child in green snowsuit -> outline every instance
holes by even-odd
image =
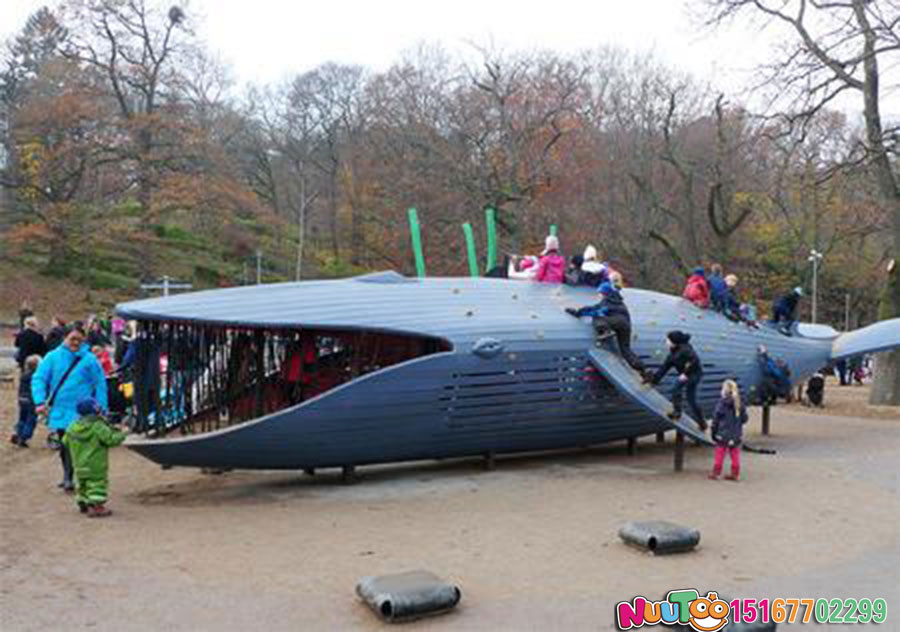
[[[69,426],[63,440],[72,457],[76,486],[76,500],[80,511],[91,517],[104,517],[110,515],[111,511],[105,507],[108,495],[108,458],[109,448],[122,444],[127,434],[112,428],[100,414],[101,409],[97,401],[92,398],[84,398],[77,405],[77,412],[81,416]]]

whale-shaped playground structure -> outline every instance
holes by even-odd
[[[688,418],[673,422],[665,418],[665,399],[636,376],[614,353],[594,347],[592,326],[565,313],[564,308],[596,302],[595,291],[585,288],[487,278],[409,278],[388,271],[344,280],[294,282],[205,291],[120,304],[116,312],[139,323],[135,376],[136,432],[126,445],[161,465],[222,468],[305,469],[556,449],[630,439],[674,429],[705,441]],[[751,397],[763,382],[757,355],[760,344],[789,364],[794,381],[802,380],[834,359],[900,347],[900,318],[841,335],[827,327],[803,327],[791,337],[767,327],[751,328],[673,296],[639,289],[622,291],[633,319],[633,348],[651,369],[660,366],[666,354],[665,333],[675,328],[688,332],[705,368],[698,398],[707,415],[717,400],[722,380],[733,377]],[[673,375],[658,388],[667,393]]]

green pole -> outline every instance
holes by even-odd
[[[475,277],[479,276],[473,230],[470,223],[464,223],[462,226],[465,236],[470,276]]]
[[[550,229],[549,234],[553,236],[557,236],[557,225],[553,224],[550,227]]]
[[[485,210],[487,234],[487,258],[486,271],[489,271],[495,267],[497,258],[496,241],[496,214],[494,208],[488,208]]]
[[[425,265],[422,247],[419,223],[417,217],[417,212],[415,208],[408,209],[408,215],[414,253],[417,276],[422,279],[425,275]]]

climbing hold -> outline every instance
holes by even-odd
[[[512,299],[515,300],[519,299],[518,298],[518,294],[517,293],[513,293],[512,295]]]
[[[540,340],[544,340],[545,335],[543,330],[536,330],[535,335],[536,335],[536,339]]]
[[[470,317],[474,316],[474,310],[469,310],[464,314],[468,317]]]
[[[627,522],[619,531],[619,536],[625,543],[658,555],[672,553],[686,552],[694,549],[700,540],[700,532],[696,529],[679,525],[665,521],[649,521],[645,522]]]
[[[453,288],[452,292],[454,293],[452,294],[460,294],[461,290],[458,288]]]
[[[461,597],[461,592],[458,586],[445,582],[429,571],[417,570],[402,573],[375,577],[364,577],[356,584],[356,593],[380,618],[387,622],[408,621],[426,616],[448,612],[457,605]]]
[[[539,317],[537,313],[535,312],[530,312],[530,318],[533,319],[538,319]]]

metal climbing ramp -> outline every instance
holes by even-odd
[[[684,413],[679,420],[674,421],[667,416],[673,405],[658,391],[652,385],[643,383],[640,377],[627,364],[620,356],[608,350],[595,348],[588,352],[589,360],[617,390],[621,394],[650,413],[662,419],[674,429],[698,441],[711,446],[713,444],[700,429],[698,424]]]

